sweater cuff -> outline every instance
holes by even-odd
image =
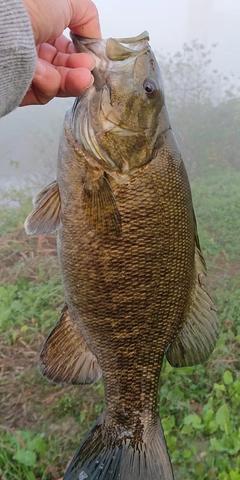
[[[22,0],[0,0],[0,94],[0,117],[5,115],[10,112],[20,104],[30,85],[33,77],[36,66],[36,52],[32,28],[29,17]]]

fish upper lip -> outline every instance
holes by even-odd
[[[96,62],[97,66],[103,62],[105,68],[108,63],[112,65],[115,61],[120,62],[118,61],[130,60],[147,51],[149,47],[149,35],[147,31],[145,31],[141,34],[132,38],[110,38],[106,39],[98,38],[86,38],[70,32],[70,36],[77,50],[77,51],[89,53],[93,57]]]

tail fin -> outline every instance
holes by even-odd
[[[64,476],[63,480],[174,480],[171,466],[160,421],[146,433],[144,440],[141,444],[134,444],[131,440],[119,437],[114,440],[108,436],[102,422],[103,418],[101,416],[96,423],[85,437],[67,470]]]

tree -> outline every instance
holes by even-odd
[[[212,166],[224,166],[229,165],[240,170],[240,138],[239,134],[240,114],[239,85],[235,78],[230,78],[215,70],[211,70],[212,52],[217,45],[212,45],[212,49],[207,49],[195,39],[189,45],[185,43],[181,51],[177,52],[173,56],[157,55],[163,75],[168,107],[170,112],[170,116],[183,157],[188,169],[192,173],[198,173]]]

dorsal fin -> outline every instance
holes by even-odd
[[[61,204],[59,191],[57,181],[53,181],[48,185],[43,188],[39,193],[37,193],[33,199],[34,210],[29,214],[24,224],[25,230],[27,234],[34,234],[39,235],[52,233],[59,229],[61,225]]]
[[[40,368],[41,372],[47,379],[56,383],[67,384],[88,384],[100,379],[102,374],[96,356],[91,352],[86,343],[72,314],[70,315],[68,307],[65,306],[62,311],[62,315],[46,340],[40,355]]]
[[[219,329],[216,308],[203,283],[203,278],[206,273],[205,263],[200,250],[196,246],[195,251],[196,285],[193,292],[190,306],[185,316],[182,328],[168,348],[166,354],[167,359],[172,366],[176,367],[180,367],[196,365],[207,360],[214,348],[216,343]]]

